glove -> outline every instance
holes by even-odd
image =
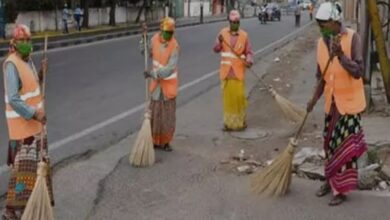
[[[224,42],[224,39],[222,35],[219,35],[218,38],[219,42],[222,43]]]
[[[146,70],[145,69],[144,74],[145,79],[150,78],[152,77],[150,73],[150,71]]]

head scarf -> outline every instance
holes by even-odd
[[[232,22],[240,21],[240,13],[236,10],[232,10],[229,15],[229,21],[234,21]]]
[[[174,32],[175,30],[175,22],[172,18],[168,17],[165,17],[161,22],[161,23],[160,27],[161,31],[165,31]]]
[[[17,24],[13,32],[11,42],[10,40],[9,52],[11,53],[15,52],[15,41],[20,40],[27,39],[31,38],[31,34],[30,30],[27,26],[22,24]]]

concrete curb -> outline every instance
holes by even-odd
[[[70,36],[69,39],[61,39],[61,37],[57,37],[57,40],[55,36],[53,41],[49,42],[48,49],[52,49],[57,48],[66,47],[83,44],[117,38],[139,34],[141,33],[138,27],[132,27],[127,30],[124,28],[120,28],[117,30],[102,30],[100,34],[93,35],[90,33],[86,33],[79,37],[74,37]],[[178,28],[183,27],[195,26],[204,24],[215,23],[219,22],[226,21],[226,18],[223,17],[214,19],[206,20],[202,23],[199,21],[182,21],[184,22],[177,25]],[[34,51],[42,51],[44,48],[44,44],[43,39],[39,39],[34,42]],[[0,49],[0,57],[5,56],[8,52],[8,45],[3,45]],[[149,31],[155,31],[159,30],[159,24],[153,24],[149,29]]]
[[[279,49],[287,44],[301,35],[302,35],[302,31],[309,27],[313,22],[309,22],[309,23],[305,25],[296,31],[289,34],[266,47],[255,52],[255,56],[257,59],[261,59],[261,56],[271,53]],[[8,180],[9,176],[9,170],[6,166],[2,165],[0,165],[0,182],[3,180]],[[0,184],[0,195],[2,195],[6,193],[7,187],[8,184]],[[57,148],[52,151],[50,151],[50,154],[54,154],[61,151],[61,148]],[[61,158],[57,160],[59,161],[52,161],[52,164],[56,164],[65,159],[67,158]],[[67,157],[70,157],[75,155],[67,155]],[[190,26],[194,26],[192,25],[187,25]]]

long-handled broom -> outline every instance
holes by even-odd
[[[284,195],[288,192],[291,182],[292,169],[293,165],[292,163],[296,147],[299,145],[297,141],[301,134],[304,126],[310,112],[306,112],[298,130],[293,138],[291,138],[287,147],[271,164],[260,173],[252,178],[251,186],[252,184],[252,189],[255,193],[262,194],[269,196],[280,196]],[[332,58],[330,58],[327,62],[324,72],[324,76],[327,71]]]
[[[300,107],[280,95],[269,85],[251,68],[250,67],[250,72],[255,76],[264,87],[266,87],[268,92],[274,97],[275,101],[282,111],[286,118],[294,122],[301,122],[303,119],[305,115],[305,111]],[[223,43],[228,46],[233,53],[243,62],[246,64],[247,63],[245,59],[241,58],[241,56],[234,50],[230,44],[225,41],[226,40],[222,38]]]
[[[22,216],[21,220],[54,220],[54,216],[46,179],[48,174],[48,164],[44,160],[44,137],[46,133],[45,125],[43,125],[43,130],[41,134],[40,149],[40,161],[37,168],[37,178],[32,192]],[[43,74],[42,91],[43,103],[44,105],[45,98],[46,70],[45,68]],[[47,50],[48,38],[46,35],[45,37],[44,54],[44,58],[47,59]]]
[[[139,132],[132,150],[129,157],[129,160],[132,165],[136,167],[145,167],[152,166],[155,162],[155,154],[152,135],[151,122],[151,113],[149,109],[149,92],[148,88],[149,84],[148,79],[146,79],[146,107],[144,116],[144,120],[140,131]],[[144,47],[144,51],[145,71],[148,67],[148,61],[147,38],[147,33],[145,30],[143,35]]]

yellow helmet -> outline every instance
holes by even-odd
[[[169,31],[174,32],[175,30],[175,23],[174,19],[173,19],[169,17],[164,17],[166,18],[162,19],[160,27],[161,31]]]

